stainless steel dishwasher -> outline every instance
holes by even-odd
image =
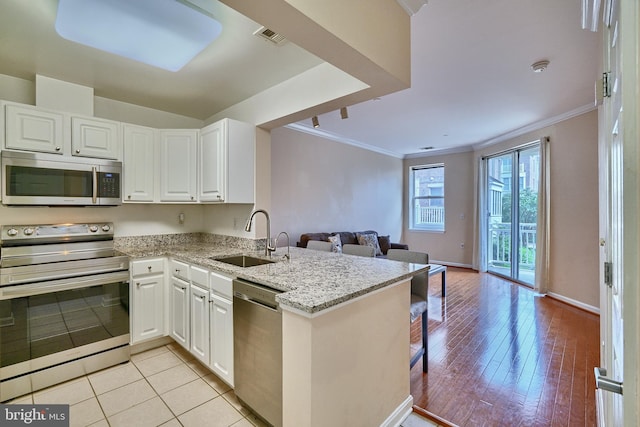
[[[241,401],[267,422],[276,427],[282,426],[282,314],[274,297],[282,291],[236,278],[233,282],[234,370],[234,392]]]

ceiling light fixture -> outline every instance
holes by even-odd
[[[222,25],[215,19],[184,0],[59,0],[55,27],[58,34],[65,39],[164,69],[177,72],[221,34]]]
[[[531,65],[531,69],[536,73],[540,73],[546,70],[551,61],[546,60],[541,60],[536,62]]]
[[[314,128],[318,128],[319,127],[319,123],[318,118],[317,116],[313,116],[312,119],[312,124]]]
[[[348,114],[347,107],[342,107],[340,110],[340,115],[342,119],[347,119],[349,117]]]

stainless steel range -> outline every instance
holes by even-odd
[[[4,401],[48,386],[129,360],[129,258],[115,251],[113,244],[113,223],[92,224],[16,225],[1,226],[0,235],[0,401]]]

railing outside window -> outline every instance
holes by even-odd
[[[511,249],[511,223],[507,223],[497,222],[489,225],[489,238],[491,243],[491,247],[489,253],[489,266],[506,267],[510,265],[512,260]],[[535,266],[536,234],[536,224],[525,223],[521,223],[519,228],[518,261],[520,269],[530,270],[534,270]]]

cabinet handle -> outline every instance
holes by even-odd
[[[139,288],[141,284],[140,282],[136,282],[136,286]]]
[[[206,297],[207,296],[199,296],[200,299],[204,301]]]
[[[175,269],[175,272],[178,273],[180,272],[180,269]]]
[[[55,151],[60,151],[61,149],[61,147],[60,146],[56,146],[55,149]]]
[[[78,149],[77,148],[75,152],[78,154],[80,153],[80,150]]]
[[[131,195],[128,195],[128,199],[131,199]]]
[[[182,290],[186,290],[186,287],[181,287]]]
[[[148,266],[148,272],[151,272],[152,270],[152,266]]]
[[[193,200],[194,200],[194,196],[191,196],[190,199]]]

